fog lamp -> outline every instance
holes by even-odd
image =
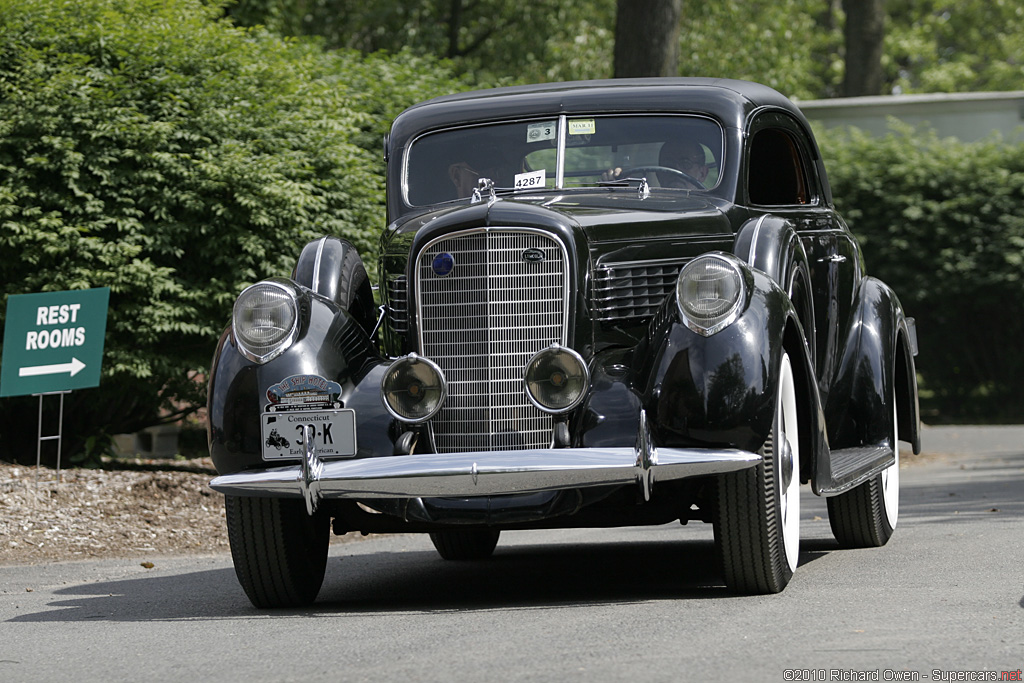
[[[562,413],[575,408],[585,397],[589,384],[589,372],[583,358],[574,350],[554,344],[533,356],[526,366],[525,377],[526,392],[531,402],[543,411],[550,413]]]
[[[395,361],[385,373],[381,385],[382,397],[386,408],[397,419],[407,423],[419,423],[427,420],[435,415],[443,403],[446,396],[446,384],[444,376],[439,367],[431,361],[416,354],[410,354]]]
[[[709,336],[725,328],[738,317],[744,298],[743,278],[738,265],[730,259],[717,255],[707,255],[695,259],[686,265],[680,273],[676,286],[677,302],[685,324],[691,329],[704,336]]]
[[[271,280],[257,283],[247,288],[240,294],[233,307],[233,332],[237,346],[245,357],[257,363],[264,363],[279,355],[291,345],[297,334],[298,322],[296,293],[289,286]]]

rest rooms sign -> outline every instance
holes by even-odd
[[[93,289],[8,296],[0,376],[0,397],[25,395],[94,387],[99,385],[110,288]]]

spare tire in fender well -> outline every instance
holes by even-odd
[[[363,263],[354,245],[349,241],[335,237],[323,237],[305,244],[290,276],[295,282],[339,304],[356,320],[368,335],[373,332],[376,322],[376,313],[371,286]]]

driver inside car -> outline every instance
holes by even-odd
[[[669,169],[676,170],[679,174],[662,172],[657,175],[660,187],[691,189],[695,186],[700,189],[704,188],[704,182],[709,172],[704,149],[701,145],[695,142],[686,140],[670,140],[663,144],[659,153],[658,165]],[[620,166],[602,173],[602,180],[619,180],[623,170]]]

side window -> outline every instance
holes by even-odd
[[[806,171],[803,161],[804,157],[800,152],[796,141],[789,132],[779,129],[763,129],[755,134],[750,147],[748,170],[748,187],[750,200],[753,204],[771,206],[808,204],[810,200]]]

